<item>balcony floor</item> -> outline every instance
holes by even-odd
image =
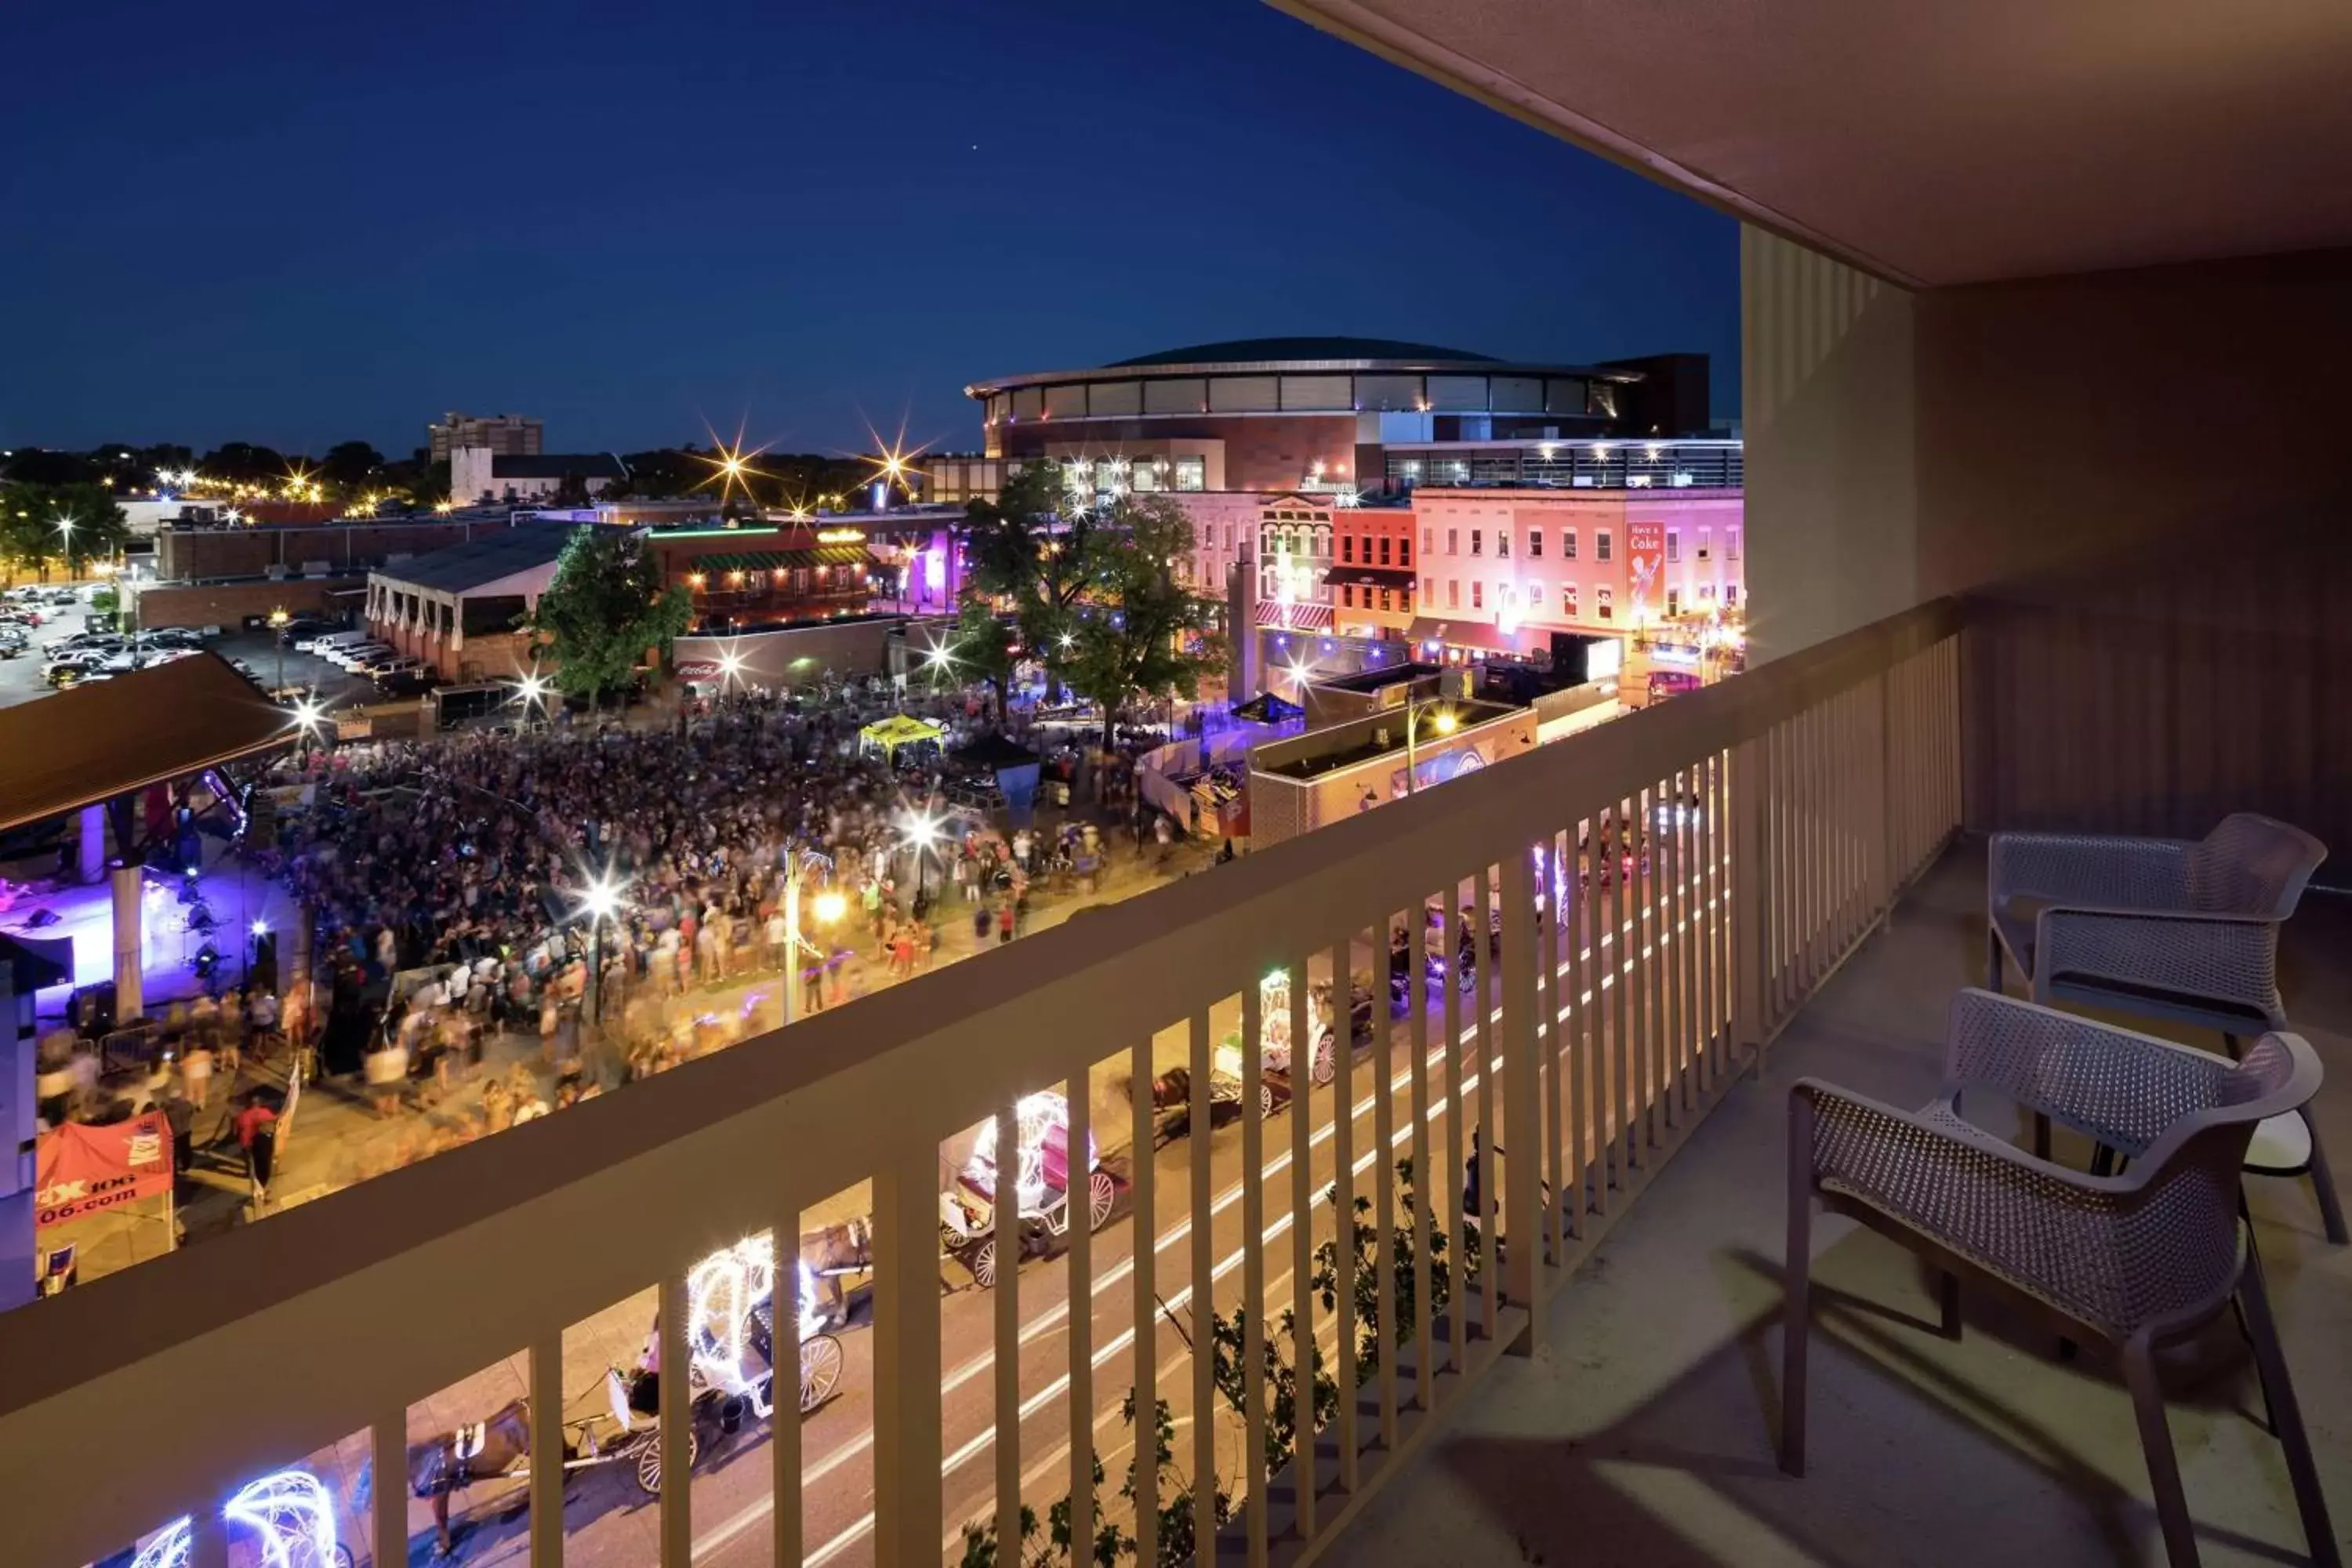
[[[2128,1401],[2114,1366],[2095,1352],[2062,1364],[2052,1344],[1988,1299],[1969,1300],[1961,1343],[1939,1337],[1932,1280],[1908,1253],[1839,1217],[1816,1217],[1809,1477],[1796,1481],[1776,1468],[1786,1085],[1803,1075],[1828,1078],[1900,1105],[1925,1104],[1937,1089],[1945,1002],[1957,986],[1983,983],[1983,845],[1954,847],[1775,1043],[1766,1081],[1740,1084],[1664,1170],[1549,1311],[1538,1356],[1504,1361],[1324,1558],[1343,1564],[1530,1565],[1854,1564],[2160,1563],[2163,1555]],[[2172,1352],[2164,1373],[2175,1443],[2207,1564],[2305,1561],[2281,1450],[2265,1431],[2251,1358],[2228,1319]],[[2285,1347],[2340,1541],[2352,1538],[2352,1251],[2326,1244],[2308,1183],[2256,1180],[2250,1196]],[[2331,1068],[2315,1115],[2342,1172],[2352,1152],[2352,903],[2310,897],[2285,938],[2283,983],[2298,1024]],[[2058,1156],[2079,1169],[2088,1162],[2061,1133]]]

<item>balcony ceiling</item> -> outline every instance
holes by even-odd
[[[2340,0],[1654,0],[1635,7],[1597,0],[1273,0],[1311,22],[1748,218],[1900,282],[1932,286],[2352,245],[2352,9]]]

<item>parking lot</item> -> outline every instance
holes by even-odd
[[[226,658],[244,660],[260,688],[282,684],[314,689],[331,706],[375,699],[372,683],[314,656],[279,647],[273,633],[263,630],[234,632],[205,640],[204,647]],[[91,585],[85,585],[74,605],[39,605],[45,624],[28,629],[27,646],[15,658],[0,659],[0,707],[13,706],[53,694],[43,675],[47,656],[63,640],[88,628],[90,614],[87,595]]]

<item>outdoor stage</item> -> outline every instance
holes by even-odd
[[[252,952],[252,929],[257,920],[279,936],[280,976],[290,958],[294,906],[285,888],[238,864],[215,862],[198,879],[202,899],[215,923],[209,931],[190,931],[187,919],[194,906],[179,902],[174,874],[150,869],[143,877],[142,942],[145,1007],[151,1015],[197,994],[201,985],[192,963],[206,939],[216,944],[223,986],[240,984]],[[71,989],[99,984],[113,978],[112,910],[110,883],[102,879],[95,884],[26,889],[0,919],[0,932],[38,940],[71,940],[73,981],[39,992],[38,1009],[44,1020],[64,1016]],[[58,922],[36,928],[27,922],[42,909],[55,912]],[[207,838],[206,852],[217,856],[222,846]]]

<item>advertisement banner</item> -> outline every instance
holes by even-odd
[[[1628,525],[1628,586],[1632,616],[1636,625],[1647,617],[1656,616],[1664,600],[1664,586],[1661,578],[1664,550],[1664,526],[1659,522],[1635,522]]]
[[[37,1147],[36,1229],[52,1227],[142,1199],[164,1195],[173,1189],[172,1142],[163,1112],[152,1111],[129,1121],[103,1127],[67,1124],[41,1135]]]

